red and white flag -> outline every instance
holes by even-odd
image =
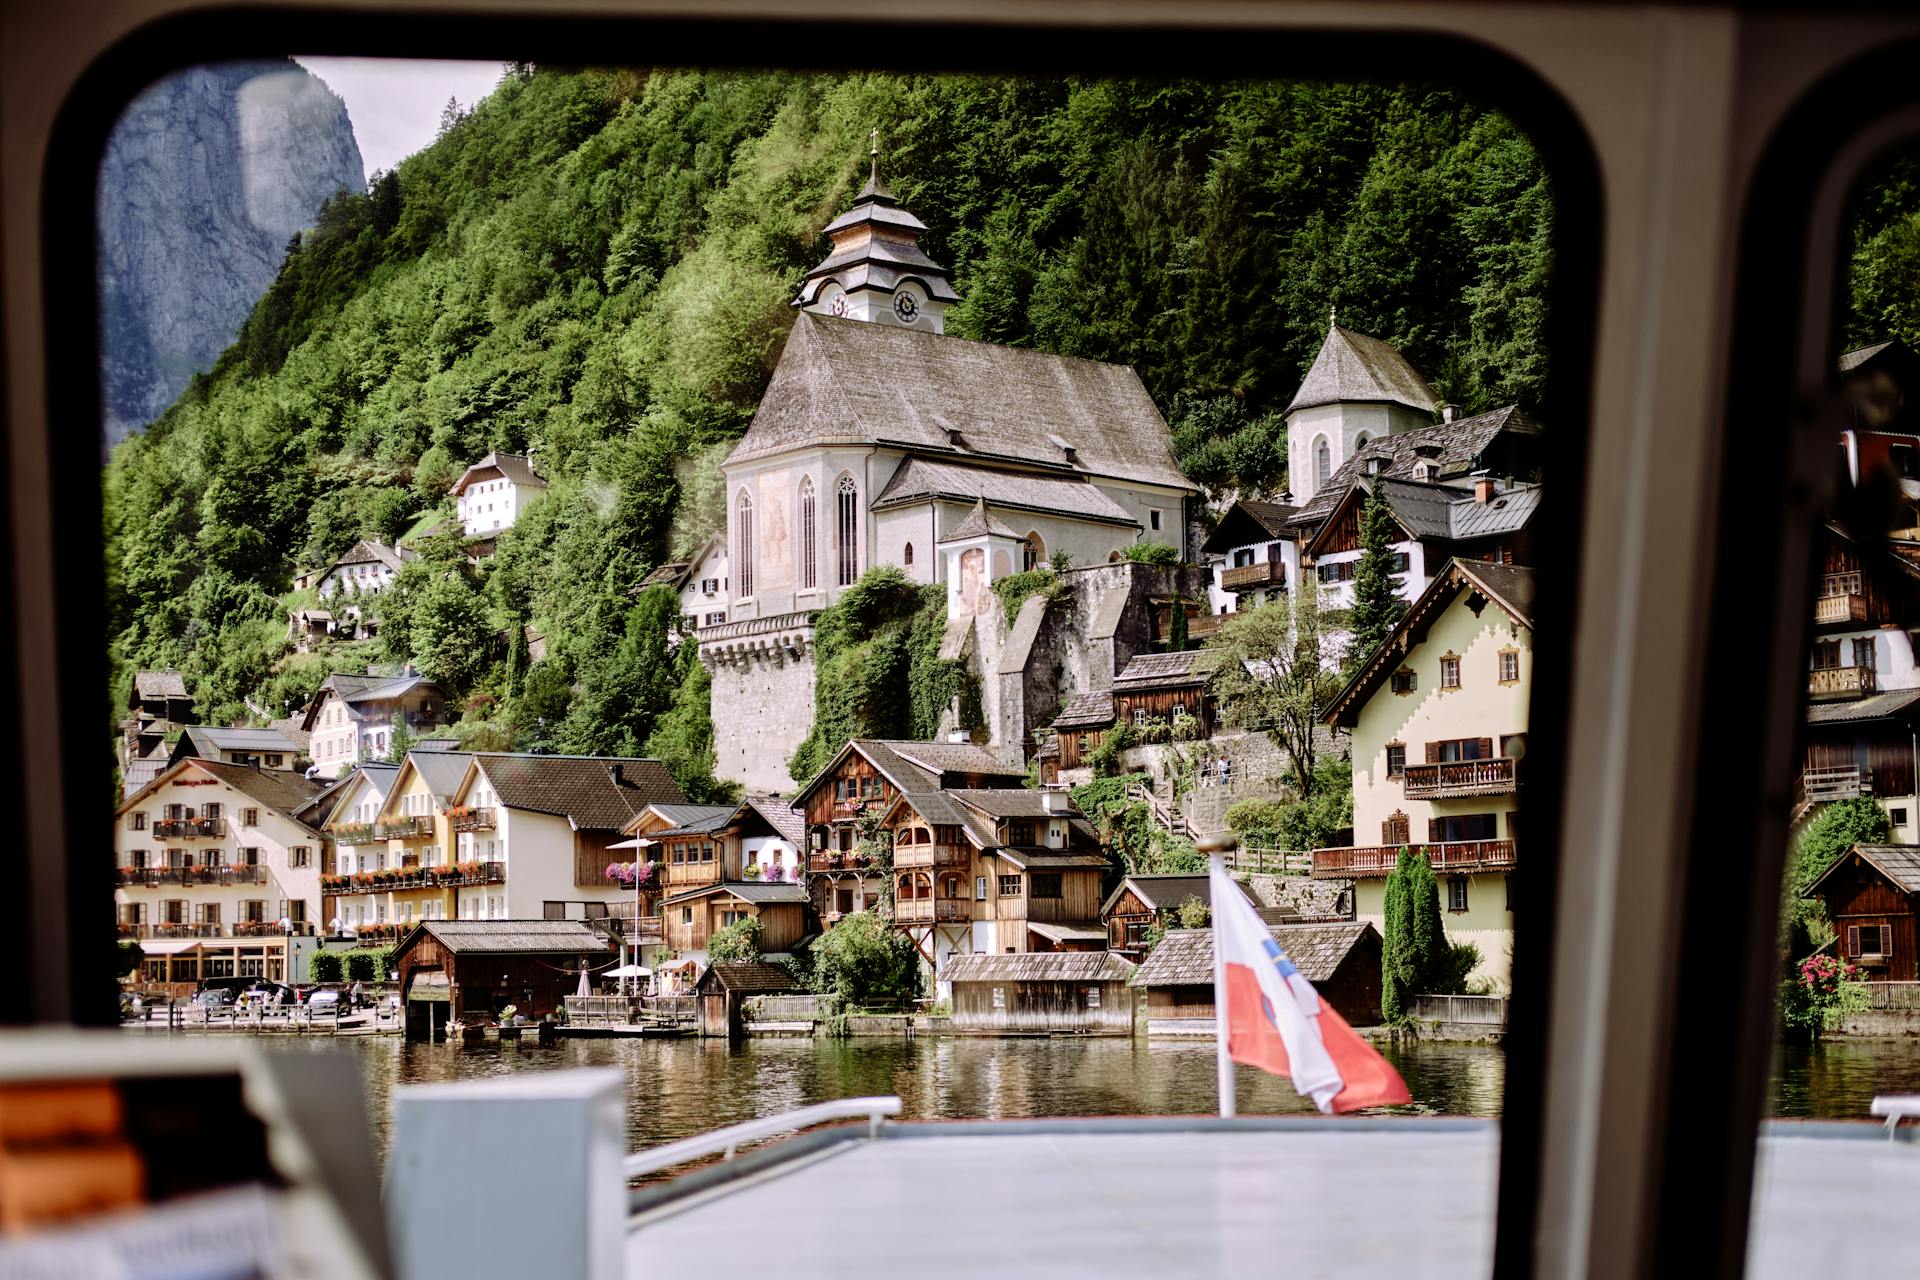
[[[1327,1004],[1288,958],[1218,858],[1212,857],[1210,872],[1222,1115],[1233,1115],[1231,1061],[1256,1066],[1273,1074],[1290,1076],[1299,1094],[1310,1097],[1323,1114],[1411,1102],[1409,1091],[1397,1072]]]

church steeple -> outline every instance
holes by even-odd
[[[878,129],[870,133],[870,175],[851,208],[828,224],[824,231],[831,243],[828,256],[807,275],[794,305],[807,311],[942,333],[945,309],[958,300],[948,269],[927,256],[918,243],[927,226],[902,206],[879,178]]]

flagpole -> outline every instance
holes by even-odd
[[[1224,958],[1225,950],[1221,942],[1218,902],[1210,920],[1214,962],[1214,999],[1216,1034],[1216,1065],[1218,1113],[1223,1119],[1237,1116],[1233,1063],[1229,1051],[1229,1016]],[[1211,852],[1209,856],[1210,870],[1210,897],[1218,899],[1223,884],[1229,882],[1220,852]]]

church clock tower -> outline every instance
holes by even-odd
[[[944,310],[958,299],[948,270],[925,255],[918,243],[927,226],[902,206],[878,178],[877,129],[873,135],[870,178],[857,195],[854,206],[824,228],[832,244],[827,257],[808,274],[793,305],[810,312],[938,333],[944,332]]]

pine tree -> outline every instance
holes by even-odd
[[[396,712],[391,723],[389,752],[384,763],[397,765],[403,763],[418,739],[408,725],[403,714]]]
[[[1354,575],[1354,603],[1349,620],[1353,638],[1348,660],[1354,665],[1363,664],[1390,635],[1407,606],[1397,593],[1392,544],[1397,523],[1385,500],[1372,493],[1363,505],[1360,521],[1361,556]]]
[[[1382,979],[1382,1016],[1388,1024],[1403,1022],[1410,1016],[1413,996],[1418,987],[1413,957],[1414,930],[1411,916],[1413,859],[1409,850],[1403,847],[1385,885],[1383,918]]]
[[[1443,982],[1450,950],[1441,916],[1438,881],[1427,855],[1422,853],[1410,859],[1407,913],[1411,936],[1411,966],[1415,993],[1435,991]]]
[[[1176,597],[1171,604],[1169,623],[1167,648],[1169,652],[1181,652],[1189,647],[1189,623],[1187,613],[1187,603],[1184,598]]]

